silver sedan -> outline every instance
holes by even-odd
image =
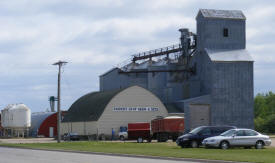
[[[225,132],[218,136],[212,137],[207,138],[203,140],[202,144],[206,147],[219,147],[222,149],[227,149],[230,147],[234,146],[238,146],[250,148],[250,147],[255,146],[256,149],[261,149],[265,146],[269,146],[271,144],[271,140],[268,135],[263,135],[253,130],[249,129],[232,129]]]

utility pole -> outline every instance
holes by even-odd
[[[58,137],[57,135],[57,142],[60,143],[61,137],[60,129],[61,117],[60,104],[61,100],[60,95],[60,88],[61,72],[61,67],[67,63],[68,62],[63,61],[59,61],[53,64],[54,65],[58,65],[58,82],[57,97],[57,103],[58,101],[57,108],[57,133]]]

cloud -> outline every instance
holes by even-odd
[[[0,107],[10,103],[24,102],[36,111],[43,110],[48,106],[47,97],[56,94],[57,67],[51,64],[59,60],[65,60],[69,62],[64,68],[62,76],[62,93],[64,100],[61,105],[66,109],[78,98],[88,92],[98,90],[98,76],[119,63],[130,58],[131,54],[179,43],[179,28],[190,28],[191,32],[196,32],[196,23],[195,18],[199,8],[230,9],[243,10],[247,18],[247,47],[255,61],[255,91],[275,90],[274,86],[275,77],[270,77],[269,82],[262,80],[264,73],[273,74],[274,56],[275,50],[273,49],[275,32],[275,2],[269,0],[265,1],[247,0],[228,0],[224,1],[214,0],[205,1],[201,0],[153,0],[149,1],[115,0],[51,0],[43,1],[21,0],[2,0],[0,4],[0,79],[0,97]]]
[[[45,64],[64,59],[73,62],[87,64],[119,63],[123,54],[127,54],[127,47],[137,47],[136,43],[140,43],[140,47],[145,45],[156,44],[155,41],[159,39],[158,34],[167,29],[176,26],[180,28],[179,23],[180,21],[187,24],[194,24],[194,22],[191,18],[174,15],[176,16],[157,17],[151,16],[144,18],[110,18],[99,20],[89,20],[85,18],[65,15],[57,16],[55,14],[47,13],[41,13],[31,17],[27,16],[20,19],[16,16],[1,19],[5,25],[0,27],[2,34],[0,37],[0,42],[5,43],[10,42],[14,47],[1,54],[5,60],[13,60],[14,65],[15,64],[25,63],[25,65],[32,64]],[[8,64],[5,64],[6,69],[12,69],[16,70],[16,67]],[[16,42],[24,42],[24,46],[14,46]],[[87,46],[82,46],[84,41]],[[17,24],[12,23],[17,21]]]

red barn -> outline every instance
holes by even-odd
[[[33,113],[32,116],[31,136],[38,137],[36,136],[52,137],[56,137],[57,135],[57,112],[48,112],[44,113]],[[66,112],[64,111],[62,111],[62,120]]]

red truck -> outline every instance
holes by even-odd
[[[162,118],[158,118],[151,121],[151,123],[129,123],[128,126],[128,133],[127,130],[121,131],[119,134],[120,139],[123,140],[127,138],[129,140],[136,140],[140,143],[144,141],[142,140],[147,140],[147,142],[151,142],[152,139],[156,139],[159,142],[164,142],[168,140],[168,139],[172,139],[174,141],[176,140],[178,136],[182,135],[184,131],[184,119],[183,117],[173,116],[169,116],[171,117]]]
[[[159,142],[164,142],[168,140],[168,139],[172,139],[175,142],[178,137],[178,136],[182,135],[184,131],[184,119],[183,117],[175,116],[169,116],[171,117],[160,118],[152,120],[151,123],[152,138],[157,140]]]
[[[143,140],[147,140],[149,142],[151,141],[150,128],[150,123],[129,123],[128,126],[128,140],[137,140],[138,144],[139,143],[143,142]]]

